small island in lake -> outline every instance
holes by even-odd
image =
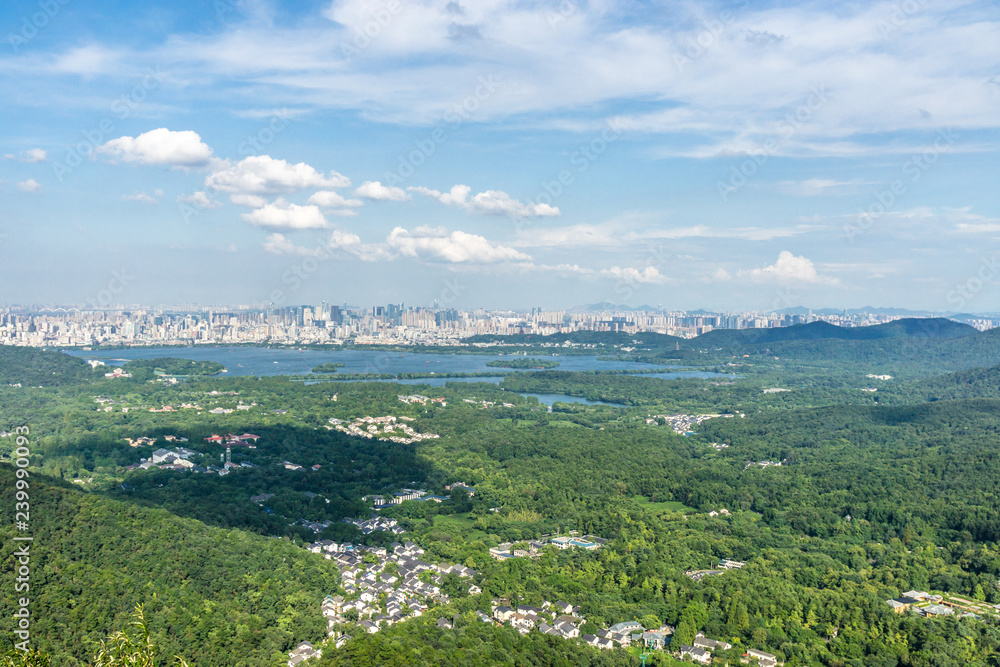
[[[550,369],[558,367],[560,363],[552,360],[529,358],[517,358],[519,359],[501,360],[494,360],[486,363],[488,367],[495,367],[517,369]]]
[[[317,366],[312,369],[312,373],[336,373],[338,368],[342,367],[346,364],[334,362],[329,362]]]
[[[225,370],[223,364],[213,361],[198,361],[186,359],[167,357],[161,357],[152,359],[138,359],[129,361],[122,367],[126,371],[132,373],[141,379],[147,379],[160,376],[212,376]]]

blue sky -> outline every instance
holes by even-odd
[[[119,303],[404,303],[466,307],[564,307],[602,301],[681,308],[750,309],[883,306],[958,312],[1000,311],[1000,188],[997,184],[1000,116],[1000,8],[994,2],[754,3],[464,0],[346,0],[287,3],[255,1],[144,3],[38,0],[6,4],[1,34],[0,227],[2,299],[9,303],[99,303],[111,291]]]

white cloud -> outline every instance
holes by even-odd
[[[321,246],[316,248],[309,248],[296,245],[281,233],[274,233],[267,236],[262,246],[265,251],[271,254],[280,255],[286,255],[290,254],[308,256],[315,256],[322,254],[323,250]]]
[[[179,195],[177,199],[178,201],[191,204],[196,208],[201,210],[210,209],[217,209],[222,205],[219,201],[212,199],[203,191],[197,191],[189,195]]]
[[[716,238],[755,241],[764,241],[795,236],[820,228],[820,225],[802,224],[791,227],[755,227],[713,228],[706,225],[698,225],[686,227],[657,227],[641,230],[629,230],[634,224],[611,221],[599,224],[580,224],[546,228],[533,228],[522,231],[512,245],[525,248],[538,247],[582,247],[611,248],[632,245],[645,246],[651,241],[697,238]]]
[[[564,276],[578,275],[583,275],[590,276],[596,273],[595,270],[583,267],[576,264],[566,264],[552,265],[540,264],[533,267],[539,270],[558,273]]]
[[[781,251],[777,260],[774,264],[760,268],[740,272],[740,276],[759,282],[789,282],[823,284],[837,284],[836,279],[819,274],[811,260],[803,256],[796,256],[789,251]]]
[[[408,187],[408,190],[434,198],[446,205],[460,207],[470,212],[485,215],[505,215],[517,218],[556,216],[561,215],[559,209],[547,204],[523,203],[510,197],[506,192],[495,190],[489,190],[476,194],[470,199],[471,187],[461,184],[453,186],[447,193],[421,186]]]
[[[801,181],[781,181],[776,184],[778,190],[784,193],[799,196],[813,196],[844,195],[853,194],[859,191],[861,187],[870,184],[860,180],[844,181],[838,181],[833,179],[814,178]]]
[[[159,199],[163,194],[162,190],[156,189],[152,195],[142,192],[130,195],[122,195],[122,201],[133,201],[148,204],[155,204],[159,203]]]
[[[31,163],[47,162],[47,154],[45,150],[38,148],[34,148],[22,152],[20,156],[21,161]]]
[[[657,267],[653,266],[648,266],[641,270],[633,267],[615,267],[600,270],[600,275],[618,279],[630,284],[662,284],[667,282],[667,278],[660,273]]]
[[[357,196],[378,201],[405,201],[411,199],[402,188],[382,185],[379,181],[365,181],[353,192]]]
[[[202,141],[200,136],[195,131],[172,131],[165,128],[159,128],[134,137],[126,136],[114,139],[99,147],[96,151],[110,156],[114,160],[140,164],[179,167],[199,167],[207,165],[212,157],[212,149]]]
[[[322,191],[318,191],[309,197],[308,202],[327,209],[334,209],[350,207],[358,207],[363,206],[363,202],[357,199],[347,199],[338,193],[333,191],[326,190]]]
[[[280,197],[273,202],[246,214],[242,214],[241,218],[245,221],[256,226],[280,229],[314,229],[328,226],[327,222],[319,208],[313,205],[302,206],[290,203]]]
[[[993,233],[1000,232],[1000,218],[992,218],[979,214],[971,212],[971,207],[965,207],[956,209],[947,209],[944,214],[947,221],[954,225],[955,229],[961,233]]]
[[[520,234],[514,245],[518,247],[608,247],[621,246],[623,239],[623,235],[616,225],[609,223],[602,224],[579,224],[548,228],[530,228]]]
[[[673,12],[624,12],[622,1],[565,2],[573,11],[564,15],[557,3],[498,1],[463,3],[463,14],[446,11],[441,0],[406,0],[394,14],[386,3],[367,0],[330,0],[320,20],[312,11],[294,21],[270,22],[237,11],[219,31],[177,33],[132,49],[77,45],[17,62],[27,85],[53,87],[67,72],[122,76],[136,63],[159,63],[185,86],[185,95],[216,99],[222,89],[234,108],[257,108],[263,98],[278,108],[356,110],[377,121],[435,124],[470,97],[476,104],[476,120],[527,118],[599,129],[604,121],[585,111],[639,99],[641,110],[622,119],[626,128],[678,138],[669,148],[708,146],[716,153],[761,144],[774,135],[782,140],[779,151],[838,154],[872,145],[899,145],[901,131],[932,132],[936,127],[980,129],[1000,127],[996,107],[1000,53],[993,47],[999,20],[979,2],[913,2],[913,12],[900,12],[898,0],[848,4],[683,3]],[[781,131],[786,118],[795,116],[816,85],[825,85],[828,95],[787,132]],[[495,73],[501,84],[482,84],[483,71]],[[962,141],[977,143],[982,135],[970,132]]]
[[[375,244],[364,244],[358,235],[342,230],[334,229],[328,242],[318,244],[313,247],[298,246],[281,233],[275,233],[268,236],[263,245],[264,251],[278,255],[296,255],[318,257],[328,257],[330,251],[339,251],[365,261],[375,261],[392,259],[392,255],[384,246]]]
[[[122,54],[96,44],[92,44],[74,48],[57,57],[53,65],[54,70],[61,73],[77,74],[87,76],[106,73],[113,70],[121,59]]]
[[[234,204],[254,208],[263,208],[267,203],[267,199],[264,197],[259,195],[243,194],[230,194],[230,201]]]
[[[817,227],[813,225],[801,224],[794,227],[750,227],[728,228],[712,228],[705,225],[698,225],[690,227],[655,229],[628,234],[626,238],[631,240],[702,238],[723,238],[756,241],[764,241],[800,235]]]
[[[403,255],[427,260],[454,263],[474,263],[483,264],[503,262],[531,262],[531,257],[512,248],[494,244],[481,236],[459,231],[448,232],[441,228],[418,227],[411,232],[401,227],[395,227],[387,238],[388,246]]]
[[[489,215],[507,215],[515,217],[541,217],[560,216],[559,208],[543,203],[533,203],[523,204],[502,191],[489,190],[476,194],[471,201],[471,208],[473,212]]]
[[[331,249],[345,252],[367,262],[389,260],[393,258],[391,251],[383,244],[368,244],[362,243],[360,237],[353,233],[335,229],[332,233],[328,243]]]
[[[350,186],[350,179],[334,171],[327,176],[305,163],[291,164],[281,159],[275,159],[267,155],[248,157],[238,162],[218,161],[213,165],[213,170],[206,178],[205,183],[206,189],[232,193],[261,195],[288,194],[300,191],[307,188],[334,188]]]
[[[459,184],[452,187],[450,191],[443,193],[439,191],[422,186],[413,186],[406,188],[410,191],[425,195],[436,199],[442,203],[448,205],[464,206],[471,191],[469,186]]]
[[[995,233],[1000,232],[1000,222],[995,222],[991,223],[978,223],[974,224],[964,223],[958,223],[957,228],[960,232],[967,233]]]
[[[27,179],[27,180],[16,183],[16,188],[24,192],[34,193],[38,193],[42,192],[42,186],[38,182],[33,179]]]

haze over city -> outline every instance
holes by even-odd
[[[1000,232],[1000,196],[995,186],[1000,118],[1000,10],[991,2],[764,3],[470,2],[417,1],[73,3],[9,2],[0,70],[5,90],[0,175],[5,302],[85,305],[199,303],[295,305],[341,295],[356,303],[448,304],[460,308],[566,308],[589,303],[742,310],[808,307],[896,306],[939,312],[988,312],[1000,309],[992,244]]]

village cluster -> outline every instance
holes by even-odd
[[[688,570],[684,574],[696,582],[706,577],[720,575],[729,570],[740,569],[747,564],[744,562],[725,558],[720,560],[718,568],[705,570]],[[721,510],[728,515],[729,511]],[[717,515],[719,513],[710,513]]]
[[[471,404],[480,406],[481,409],[487,409],[493,407],[495,407],[498,403],[491,401],[471,399],[472,398],[467,398],[462,400],[463,402]],[[504,402],[499,404],[504,407],[511,408],[515,407],[513,404]]]
[[[673,414],[671,415],[656,415],[646,418],[646,424],[657,424],[663,421],[673,429],[676,434],[683,435],[692,433],[694,427],[709,419],[723,417],[732,417],[735,415],[729,414],[703,414],[699,415],[685,414]]]
[[[586,621],[580,614],[580,609],[568,603],[559,601],[553,603],[546,600],[542,602],[541,607],[522,605],[512,608],[494,600],[491,605],[493,621],[502,624],[508,624],[516,629],[523,635],[536,628],[541,633],[569,639],[581,638],[581,628]],[[479,619],[488,622],[482,618],[487,616],[483,614]]]
[[[220,455],[219,465],[201,465],[189,460],[193,457],[204,457],[203,453],[179,445],[172,449],[159,448],[153,451],[149,458],[141,458],[140,462],[126,467],[127,471],[155,468],[165,470],[187,471],[197,473],[215,473],[226,476],[232,469],[257,467],[248,461],[237,464],[232,463],[231,447],[240,446],[254,449],[260,436],[248,433],[240,435],[228,434],[224,436],[214,435],[205,439],[208,442],[227,447],[225,453]],[[141,436],[135,439],[125,438],[129,445],[136,448],[147,446],[154,446],[158,438]],[[186,443],[189,439],[173,435],[167,435],[162,438],[169,443]]]
[[[768,460],[760,461],[746,461],[743,469],[746,470],[757,465],[762,468],[773,467],[780,467],[787,464],[787,459],[783,459],[782,461],[772,461]]]
[[[426,405],[429,403],[437,403],[443,406],[447,405],[446,400],[442,397],[435,397],[433,398],[421,395],[415,395],[398,395],[398,399],[405,404],[413,404]]]
[[[893,611],[900,614],[910,611],[924,617],[940,617],[957,615],[964,617],[979,619],[983,615],[989,615],[995,617],[1000,611],[1000,605],[994,605],[984,602],[975,601],[951,595],[930,594],[924,591],[910,590],[903,593],[900,597],[885,601]]]
[[[578,536],[577,531],[571,531],[569,536],[544,536],[538,540],[533,540],[517,543],[502,543],[488,551],[492,558],[499,560],[503,560],[511,558],[535,558],[540,556],[543,548],[550,545],[559,549],[578,548],[589,550],[595,550],[606,543],[605,539],[591,535]]]
[[[379,516],[375,515],[368,519],[343,519],[344,523],[356,526],[365,536],[377,531],[380,531],[396,535],[400,535],[406,532],[398,523],[396,519],[388,517]],[[324,547],[329,546],[326,541],[319,543]]]
[[[372,504],[373,509],[377,511],[392,506],[397,505],[409,500],[442,502],[450,498],[446,496],[429,495],[427,491],[422,489],[413,489],[405,488],[394,493],[390,496],[377,494],[372,494],[361,497],[363,501]]]
[[[349,435],[361,437],[368,439],[383,439],[402,444],[411,444],[422,440],[438,438],[439,435],[432,433],[419,433],[407,424],[398,422],[395,416],[389,415],[381,417],[374,417],[368,416],[357,418],[350,422],[335,418],[330,418],[328,429],[340,431]],[[397,419],[403,421],[414,421],[414,417],[402,416]]]
[[[147,410],[152,413],[169,413],[187,409],[194,410],[200,412],[206,409],[198,403],[183,402],[177,405],[169,404],[164,404],[159,407],[138,406],[134,405],[130,406],[122,405],[123,401],[117,401],[113,399],[101,396],[94,396],[94,400],[98,405],[98,411],[109,412],[114,412],[117,406],[121,406],[121,412],[126,414],[131,411],[140,410]],[[248,410],[259,405],[255,402],[246,404],[239,400],[234,408],[218,406],[206,411],[210,414],[219,415]],[[239,392],[232,391],[226,392],[213,391],[205,392],[205,396],[238,396]],[[176,378],[167,377],[156,380],[170,383],[176,383]],[[277,414],[285,414],[286,410],[272,410],[271,412]],[[126,373],[114,377],[131,377]]]
[[[475,570],[461,565],[439,564],[435,565],[421,560],[424,550],[413,542],[393,543],[389,548],[356,546],[324,540],[307,546],[313,552],[322,554],[337,565],[345,595],[328,596],[322,606],[322,613],[327,620],[329,636],[334,637],[338,631],[337,627],[356,617],[361,632],[376,633],[381,629],[410,617],[421,616],[428,608],[428,604],[448,604],[449,596],[441,591],[441,580],[445,575],[452,574],[471,580],[476,574]],[[470,595],[478,594],[482,591],[471,581],[468,587]]]

